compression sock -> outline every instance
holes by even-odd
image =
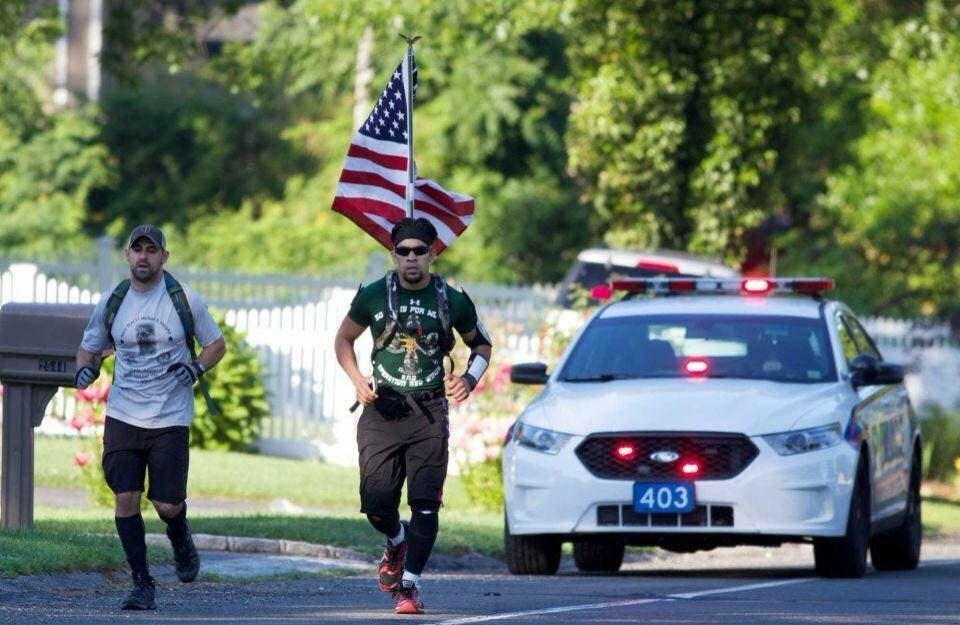
[[[119,537],[128,562],[134,575],[142,577],[150,575],[146,558],[145,528],[141,513],[126,517],[114,517]]]

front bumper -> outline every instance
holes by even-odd
[[[750,438],[761,452],[739,475],[727,480],[694,480],[697,509],[687,515],[636,515],[632,513],[633,480],[598,479],[586,469],[574,453],[583,438],[574,436],[557,455],[542,454],[511,442],[504,448],[503,463],[505,504],[510,533],[515,535],[601,533],[634,534],[735,534],[786,537],[842,536],[845,532],[858,451],[845,443],[823,450],[790,456],[780,456],[760,437]]]

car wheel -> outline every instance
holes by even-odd
[[[573,541],[573,557],[578,570],[585,572],[614,572],[618,571],[622,563],[625,551],[625,544],[623,538],[616,536],[601,536],[580,540]]]
[[[558,537],[550,535],[514,535],[510,533],[508,524],[505,518],[504,525],[504,534],[506,561],[510,573],[515,574],[544,575],[554,575],[559,567],[561,552],[561,542]]]
[[[922,538],[921,505],[920,498],[920,463],[916,451],[911,468],[906,512],[902,524],[898,527],[878,535],[871,541],[870,550],[873,566],[878,570],[911,570],[916,568],[919,562]]]
[[[870,512],[870,499],[866,458],[861,453],[851,500],[845,536],[840,537],[814,538],[814,547],[815,570],[818,575],[831,578],[858,578],[864,576],[866,569],[866,561],[871,529]]]

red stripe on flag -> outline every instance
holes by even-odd
[[[416,190],[423,193],[451,212],[461,216],[468,216],[472,215],[475,209],[475,203],[473,198],[459,200],[429,180],[420,178],[417,182]]]
[[[405,199],[406,190],[405,186],[394,183],[383,177],[377,174],[352,170],[343,169],[340,179],[341,182],[364,185],[376,186],[392,192],[402,199]]]
[[[420,212],[431,216],[440,221],[456,234],[459,235],[466,229],[466,225],[461,220],[447,212],[440,209],[435,206],[423,201],[415,201],[415,212]]]
[[[404,171],[407,169],[407,157],[401,156],[394,156],[377,152],[359,145],[351,143],[348,149],[347,156],[362,158],[368,160],[386,168]]]

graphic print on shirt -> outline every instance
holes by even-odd
[[[392,354],[403,355],[402,364],[399,371],[389,372],[384,368],[382,362],[378,367],[378,373],[392,384],[401,388],[417,388],[435,381],[442,372],[439,350],[439,335],[437,331],[427,331],[424,327],[423,316],[436,320],[437,315],[435,310],[427,310],[418,299],[411,299],[408,305],[401,305],[399,311],[401,315],[406,313],[408,317],[402,322],[403,331],[396,334],[385,349]]]
[[[120,332],[117,347],[116,358],[124,361],[127,366],[126,370],[131,377],[140,380],[154,379],[166,374],[166,370],[171,362],[174,336],[169,326],[163,321],[155,317],[143,316],[132,320],[125,325]]]

